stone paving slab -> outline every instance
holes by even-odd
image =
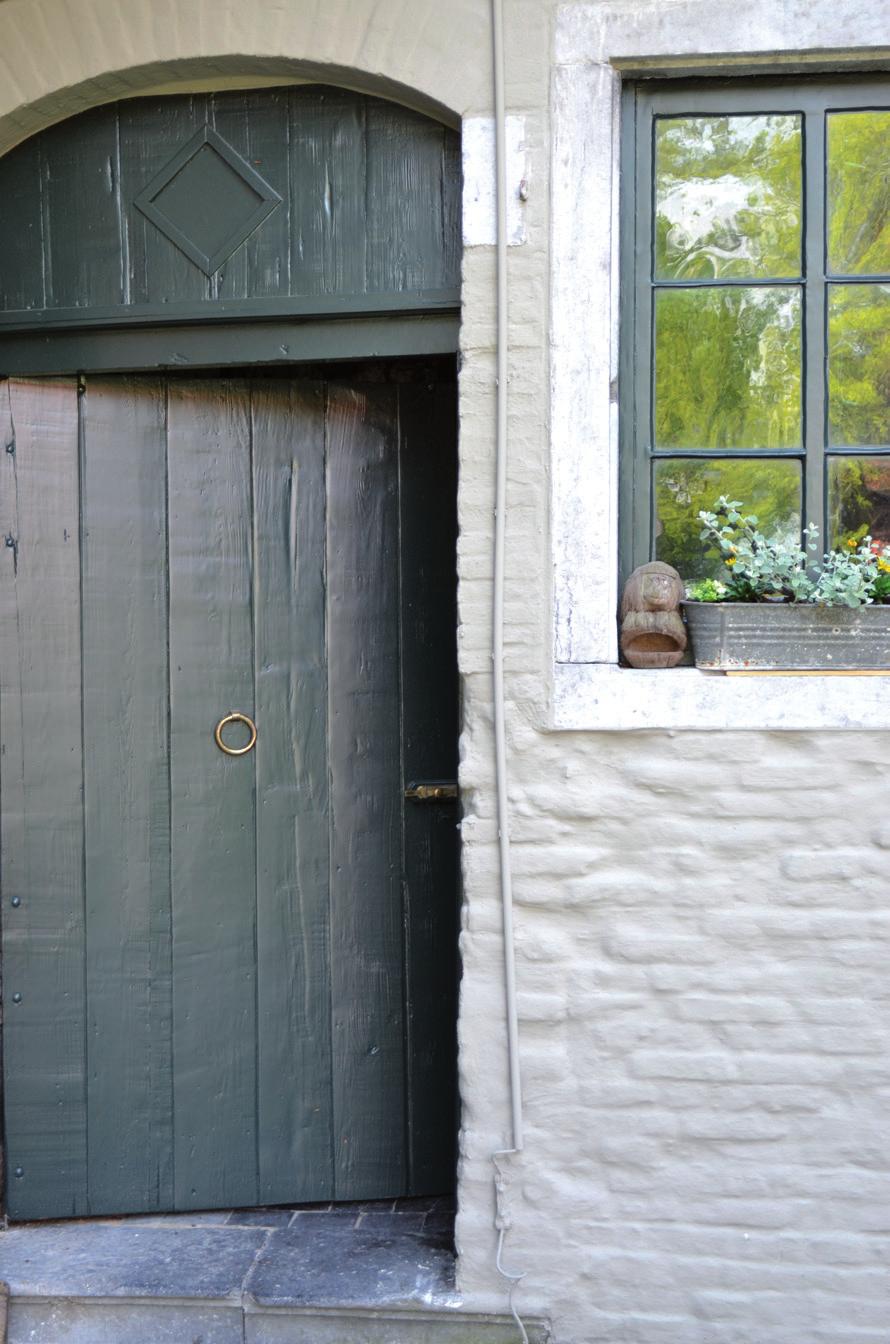
[[[154,1300],[138,1302],[97,1298],[86,1301],[75,1299],[13,1298],[10,1307],[8,1344],[194,1344],[244,1344],[244,1320],[240,1304],[185,1303]]]
[[[139,1224],[84,1221],[13,1226],[0,1234],[0,1278],[8,1282],[13,1295],[57,1297],[70,1296],[154,1296],[204,1298],[239,1296],[255,1258],[271,1233],[265,1229],[209,1226],[192,1227]]]
[[[452,1311],[348,1309],[341,1310],[257,1308],[251,1304],[97,1298],[21,1298],[12,1300],[8,1344],[517,1344],[516,1324],[507,1318]],[[543,1322],[526,1320],[530,1344],[547,1344],[549,1334]]]
[[[454,1301],[453,1200],[447,1196],[334,1205],[319,1205],[24,1224],[0,1232],[0,1278],[9,1282],[14,1298],[25,1296],[50,1300],[99,1297],[134,1297],[241,1300],[248,1294],[276,1306],[413,1304]]]
[[[288,1226],[294,1216],[293,1210],[288,1209],[253,1209],[232,1212],[226,1219],[226,1226],[253,1227],[261,1227],[269,1230]]]
[[[428,1312],[382,1313],[362,1311],[338,1312],[248,1310],[245,1315],[245,1344],[518,1344],[519,1332],[513,1319],[486,1317],[454,1311],[450,1313]],[[550,1337],[546,1327],[541,1321],[526,1321],[529,1344],[546,1344]]]
[[[279,1306],[297,1305],[338,1306],[405,1303],[446,1304],[454,1299],[454,1258],[449,1241],[437,1231],[425,1236],[422,1214],[364,1213],[352,1224],[337,1213],[308,1213],[298,1215],[288,1228],[270,1233],[245,1284],[246,1291],[260,1304]]]

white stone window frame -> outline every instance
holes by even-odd
[[[751,0],[735,5],[714,0],[602,0],[598,3],[566,4],[557,9],[552,85],[551,290],[550,367],[552,483],[551,531],[554,573],[554,666],[549,726],[555,730],[782,729],[890,729],[890,676],[729,677],[688,668],[642,672],[618,664],[618,327],[620,135],[620,90],[623,77],[729,74],[738,75],[890,70],[890,50],[881,9],[865,0],[814,0],[778,5],[772,0]]]

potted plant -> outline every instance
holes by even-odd
[[[814,566],[811,559],[818,548],[818,528],[810,523],[804,531],[804,545],[781,538],[768,539],[759,529],[757,516],[743,514],[743,504],[723,497],[717,501],[714,512],[700,511],[701,539],[717,545],[725,568],[725,580],[706,579],[687,586],[684,607],[696,667],[708,670],[837,670],[890,669],[890,548],[865,536],[824,554],[821,566]]]

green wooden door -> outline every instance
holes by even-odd
[[[450,366],[402,367],[335,376],[139,377],[7,381],[2,383],[0,649],[6,1163],[9,1214],[17,1219],[377,1197],[450,1189],[454,1166],[457,841],[455,804],[405,802],[407,782],[456,777],[455,593],[455,390]],[[256,720],[256,748],[241,756],[224,755],[213,737],[217,722],[232,710]],[[237,724],[223,741],[241,747]]]

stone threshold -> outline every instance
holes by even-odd
[[[48,1298],[15,1295],[10,1304],[9,1344],[148,1344],[269,1344],[402,1344],[519,1344],[520,1334],[512,1317],[464,1312],[456,1302],[450,1310],[413,1308],[269,1308],[248,1299],[242,1301],[198,1300],[187,1298]],[[544,1323],[525,1321],[530,1344],[547,1344],[550,1335]]]
[[[515,1344],[520,1335],[512,1318],[464,1312],[454,1281],[454,1204],[450,1196],[332,1205],[77,1220],[13,1225],[0,1233],[0,1276],[11,1290],[8,1344],[220,1344],[442,1344]],[[546,1336],[539,1328],[530,1338],[541,1342]]]

